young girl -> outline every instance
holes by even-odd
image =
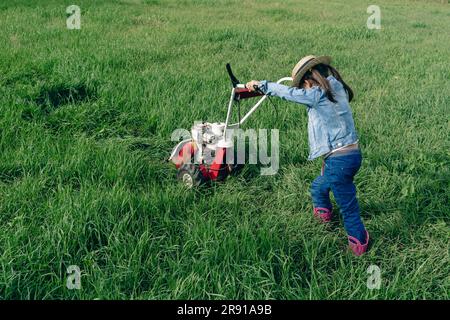
[[[367,251],[369,236],[361,220],[359,207],[356,195],[356,190],[353,180],[361,165],[362,156],[358,144],[358,140],[349,103],[353,97],[353,91],[343,80],[336,69],[330,66],[331,58],[326,56],[306,56],[292,70],[293,86],[291,87],[266,81],[250,81],[245,85],[250,91],[259,90],[267,95],[279,97],[285,100],[305,105],[308,113],[308,132],[310,153],[308,159],[312,160],[319,157],[323,157],[322,173],[313,181],[310,189],[314,208],[314,215],[324,223],[330,222],[332,215],[332,206],[329,196],[331,190],[340,209],[348,237],[349,247],[357,257]]]

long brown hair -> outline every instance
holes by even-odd
[[[337,70],[333,67],[329,65],[325,64],[318,64],[306,72],[300,81],[299,86],[301,89],[305,84],[305,80],[308,80],[320,87],[324,90],[326,95],[328,99],[334,103],[338,102],[336,101],[327,77],[331,74],[337,80],[342,83],[343,86],[348,95],[349,101],[352,101],[354,95],[353,91],[344,81]]]

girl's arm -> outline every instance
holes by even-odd
[[[291,87],[284,85],[279,84],[265,80],[259,82],[258,88],[264,93],[269,96],[275,96],[281,98],[281,99],[306,105],[310,107],[314,106],[319,100],[321,95],[321,91],[316,87],[309,89],[303,89],[295,87]]]

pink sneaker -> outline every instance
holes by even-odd
[[[357,239],[355,237],[349,236],[348,235],[349,247],[353,253],[357,256],[360,256],[367,251],[369,240],[369,235],[366,229],[366,239],[365,244],[361,244],[361,242]]]
[[[314,208],[314,216],[319,219],[324,223],[327,223],[331,221],[332,215],[332,210],[326,208],[316,207],[318,208]]]

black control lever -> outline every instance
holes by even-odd
[[[228,73],[234,89],[235,87],[236,89],[237,84],[240,84],[240,82],[234,75],[231,69],[231,67],[229,63],[228,64],[227,62],[226,67]]]

